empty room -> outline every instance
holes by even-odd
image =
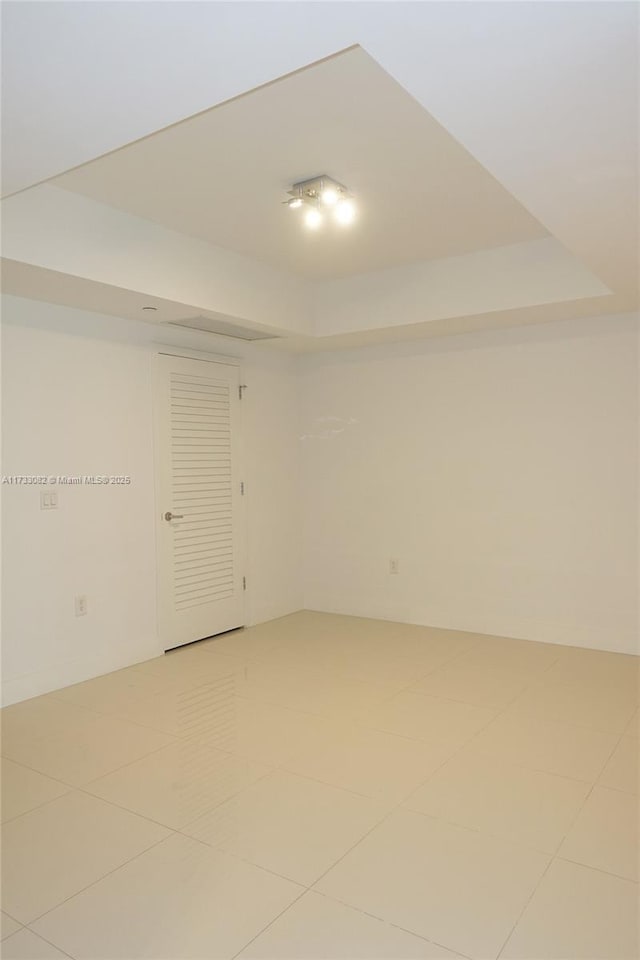
[[[632,2],[288,2],[3,0],[2,14],[2,325],[1,958],[17,960],[638,960],[640,364],[638,301],[638,5]]]

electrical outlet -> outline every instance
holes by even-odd
[[[389,559],[389,573],[394,575],[399,573],[399,563],[398,559]]]
[[[75,616],[78,617],[87,615],[88,610],[87,599],[86,595],[80,595],[75,597]]]

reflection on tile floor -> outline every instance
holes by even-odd
[[[638,659],[622,655],[327,614],[304,612],[203,643],[2,710],[2,958],[92,960],[250,960],[411,960],[415,958],[630,960],[638,956]]]

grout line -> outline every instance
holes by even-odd
[[[483,733],[490,729],[509,709],[512,704],[508,704],[501,709],[498,708],[496,715],[484,726],[471,737],[457,750],[434,770],[430,773],[428,777],[419,784],[403,802],[403,805],[408,800],[424,786],[447,764],[461,753]],[[520,764],[516,763],[512,765],[526,769],[535,769],[540,773],[546,773],[551,776],[562,776],[559,774],[550,774],[548,770],[544,770],[530,767],[526,764]],[[555,660],[542,673],[547,673],[559,661]],[[571,777],[565,779],[575,780],[580,783],[590,782]],[[605,761],[602,769],[605,767],[614,751]],[[603,773],[601,769],[599,776]]]
[[[578,820],[596,787],[603,789],[599,785],[600,780],[607,766],[621,742],[623,734],[621,734],[603,763],[598,774],[595,778],[582,803],[576,812],[575,816],[572,819],[555,851],[554,858],[562,859],[559,854],[566,839]]]
[[[86,792],[85,788],[90,785],[103,778],[120,771],[132,765],[137,762],[144,760],[174,745],[179,741],[175,740],[161,745],[148,752],[146,752],[140,756],[126,762],[107,772],[87,781],[83,781],[82,784],[71,784],[72,788]]]
[[[418,932],[411,930],[391,921],[387,918],[372,913],[339,898],[319,890],[310,889],[308,892],[331,901],[386,925],[392,927],[419,939],[426,943],[436,946],[447,951],[464,960],[474,960],[455,948],[438,942],[431,939]]]
[[[68,787],[70,789],[77,789],[76,785],[63,780],[58,777],[54,777],[39,770],[27,764],[22,760],[18,761],[4,754],[2,754],[0,759],[5,760],[23,767],[41,776],[55,781],[56,782]]]
[[[53,947],[59,952],[71,960],[75,960],[72,955],[67,952],[62,948],[45,937],[40,933],[38,933],[34,930],[28,925],[24,925],[23,929],[26,929],[35,936],[42,940],[46,943]]]
[[[320,890],[310,890],[309,892],[346,907],[377,921],[389,924],[393,926],[397,926],[385,918],[347,902],[334,895],[328,894]],[[404,931],[412,934],[420,937],[412,931],[406,930]],[[420,938],[430,943],[425,936]]]
[[[594,785],[600,789],[611,791],[617,793],[621,793],[627,796],[638,798],[638,792],[636,791],[626,789],[609,785],[604,785],[598,780]],[[640,803],[640,797],[637,802]]]
[[[349,854],[365,840],[375,830],[388,820],[392,815],[400,810],[402,801],[398,801],[393,807],[389,808],[385,814],[362,836],[347,850],[326,870],[315,880],[309,889],[315,889],[320,881],[332,870]]]
[[[540,886],[551,866],[554,861],[554,857],[550,857],[549,860],[538,881],[534,886],[522,909],[518,915],[505,940],[496,955],[496,960],[500,960],[502,954],[515,930]]]
[[[499,960],[510,939],[537,891],[540,887],[552,864],[559,860],[564,860],[558,854],[567,836],[573,828],[586,804],[594,790],[599,779],[618,746],[623,735],[621,734],[605,760],[604,760],[599,773],[593,782],[582,803],[578,808],[575,815],[571,821],[547,866],[518,917],[497,956],[497,960]]]
[[[248,941],[235,953],[231,956],[230,960],[234,960],[256,940],[260,936],[267,930],[297,902],[308,892],[308,889],[303,889],[302,893],[297,897],[269,922],[254,936]]]
[[[116,872],[139,858],[161,844],[171,839],[172,835],[175,835],[176,831],[170,831],[169,836],[160,839],[141,851],[105,873],[88,884],[45,911],[36,917],[30,920],[28,926],[36,923],[44,917],[56,910],[66,903],[85,892]],[[37,930],[33,930],[38,936],[40,935]]]
[[[153,825],[164,829],[172,833],[178,832],[177,828],[170,826],[147,815],[139,812],[111,799],[105,798],[97,794],[94,794],[85,789],[77,788],[77,791],[92,799],[112,807],[122,812],[127,813],[137,818]]]
[[[447,764],[456,757],[484,732],[491,727],[508,708],[504,707],[501,711],[499,708],[495,716],[485,725],[478,730],[467,740],[450,756],[440,764],[408,795],[403,800],[400,805],[404,804],[412,796],[420,789],[424,786]]]
[[[428,943],[453,953],[457,957],[461,958],[461,960],[473,960],[473,958],[461,953],[453,948],[445,946],[446,945],[430,939],[401,926],[390,921],[384,921],[391,926],[404,932],[421,939]]]
[[[566,857],[554,855],[554,860],[572,864],[578,866],[596,873],[600,873],[620,880],[638,886],[638,880],[630,877],[615,873],[612,871],[579,861]]]
[[[303,774],[291,769],[286,765],[289,761],[286,761],[280,766],[274,769],[278,772],[281,772],[291,776],[310,781],[345,793],[358,798],[366,800],[370,802],[388,806],[389,801],[357,791],[347,787],[341,786],[308,774]],[[393,803],[393,809],[395,809],[395,803]]]
[[[213,806],[203,811],[179,827],[172,826],[124,805],[123,802],[104,797],[99,794],[93,793],[87,788],[103,779],[102,777],[88,783],[82,788],[75,788],[93,798],[108,804],[170,831],[194,839],[196,838],[184,833],[184,829],[220,807],[257,783],[273,774],[277,768],[271,768],[252,758],[242,757],[229,753],[224,753],[224,759],[242,760],[247,765],[254,763],[265,767],[265,772],[258,777],[223,799],[215,801]],[[203,750],[210,749],[203,746]],[[115,773],[125,768],[120,768]]]
[[[428,820],[439,822],[470,833],[478,835],[514,848],[532,852],[544,857],[554,857],[555,853],[551,851],[542,849],[521,839],[495,832],[484,827],[471,826],[448,818],[444,816],[426,813],[411,807],[402,807],[407,812]]]
[[[72,785],[61,780],[43,773],[21,762],[2,756],[0,758],[47,779],[66,788],[66,790],[54,797],[42,801],[14,816],[2,819],[1,826],[3,827],[28,813],[41,808],[54,800],[61,798],[76,788]]]
[[[17,820],[58,800],[68,797],[72,793],[79,793],[99,802],[107,804],[141,819],[175,833],[175,828],[169,826],[148,816],[107,798],[91,792],[88,787],[102,779],[102,776],[83,785],[68,784],[63,781],[56,781],[68,787],[67,791],[58,796],[45,801],[26,811],[2,822],[2,827]],[[112,772],[117,772],[138,761],[132,761]],[[25,768],[37,773],[41,772],[29,767]],[[159,748],[156,752],[165,748]],[[140,759],[146,759],[147,755]],[[106,773],[105,777],[111,775]]]
[[[303,893],[307,892],[310,888],[306,883],[288,876],[238,854],[231,852],[197,837],[188,834],[184,834],[180,829],[173,832],[182,838],[195,843],[204,848],[211,853],[218,855],[223,859],[228,859],[239,862],[268,874],[288,883],[303,888]]]
[[[10,919],[20,927],[26,926],[22,921],[18,921],[14,916],[7,912],[3,905],[1,905],[1,910],[0,912]],[[3,937],[0,943],[7,938],[8,937]],[[14,931],[17,932],[19,931]]]
[[[103,774],[84,782],[81,786],[75,787],[88,793],[92,793],[88,788],[109,777],[126,769],[137,763],[142,762],[163,751],[176,746],[185,746],[186,738],[184,743],[180,738],[176,738],[171,742],[167,743],[139,757],[133,759]],[[218,748],[203,746],[195,741],[192,745],[196,747],[201,746],[203,750],[218,750]],[[226,751],[219,750],[220,753],[226,753]]]

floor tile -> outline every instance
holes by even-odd
[[[636,794],[639,792],[640,762],[640,745],[635,737],[623,736],[613,754],[606,765],[598,783],[601,786]]]
[[[8,756],[23,743],[42,737],[45,732],[48,737],[59,737],[71,733],[76,729],[92,722],[95,718],[91,712],[79,706],[62,702],[51,695],[45,695],[3,708],[1,713],[2,727],[2,742],[3,756]]]
[[[518,697],[532,681],[531,671],[502,666],[498,663],[479,665],[475,660],[467,661],[464,657],[457,659],[425,677],[413,687],[411,691],[491,708],[504,708]]]
[[[410,672],[410,677],[414,682],[450,662],[460,655],[460,649],[454,643],[450,645],[442,641],[431,641],[427,639],[409,638],[400,639],[396,637],[392,642],[368,642],[364,641],[335,647],[332,654],[332,665],[341,674],[364,680],[371,680],[381,675],[387,664],[395,665],[397,670],[403,669],[405,676]]]
[[[319,891],[473,958],[495,957],[547,866],[548,858],[528,849],[417,814],[403,811],[394,814],[375,829],[317,884]]]
[[[233,717],[237,686],[233,674],[213,677],[202,676],[188,686],[178,684],[153,694],[141,696],[118,708],[118,715],[121,719],[163,732],[171,736],[185,739],[197,736],[214,736],[225,730]]]
[[[306,622],[295,637],[265,653],[256,654],[256,658],[281,666],[329,669],[340,675],[367,682],[394,682],[396,691],[415,681],[471,647],[478,642],[478,636],[415,626],[356,618],[316,615],[322,619],[314,621],[310,629]]]
[[[35,808],[46,802],[64,794],[70,790],[69,786],[45,776],[7,759],[2,759],[0,763],[1,785],[1,807],[2,821],[4,822]]]
[[[85,789],[95,795],[171,828],[178,829],[217,806],[268,772],[269,768],[258,763],[198,744],[181,742],[167,747],[88,784]]]
[[[301,710],[331,719],[361,721],[371,708],[387,699],[396,690],[381,680],[377,683],[361,681],[346,677],[327,674],[314,685],[305,689],[300,687],[288,694],[282,702],[285,707]]]
[[[78,786],[118,768],[173,741],[172,737],[164,733],[112,717],[102,716],[89,710],[61,702],[46,699],[41,711],[33,711],[39,717],[34,723],[32,715],[26,724],[21,716],[18,723],[12,716],[8,727],[3,718],[2,750],[5,757],[53,778]]]
[[[556,859],[551,865],[526,908],[501,954],[501,960],[612,960],[634,960],[638,957],[637,886],[633,883],[595,870]]]
[[[592,782],[598,777],[616,745],[616,736],[562,723],[548,722],[512,711],[507,711],[474,738],[474,748],[505,761],[570,778]]]
[[[294,904],[239,954],[239,960],[350,960],[440,960],[455,960],[459,955],[352,908],[310,891]]]
[[[426,743],[395,736],[379,731],[363,729],[333,740],[321,748],[301,754],[285,766],[289,771],[376,799],[391,805],[399,803],[443,763],[458,748],[439,743]]]
[[[256,783],[219,807],[184,828],[185,833],[299,883],[310,885],[385,816],[386,808],[373,800],[315,781],[278,771]]]
[[[638,739],[640,736],[640,709],[636,709],[627,726],[624,732],[626,736]]]
[[[471,738],[497,716],[496,710],[430,696],[413,692],[402,692],[389,699],[366,715],[365,720],[366,724],[380,730],[398,735],[427,741],[444,741],[460,746]]]
[[[2,943],[2,960],[59,960],[65,960],[69,956],[24,927],[23,929]]]
[[[596,787],[588,797],[576,820],[559,850],[560,857],[615,874],[631,880],[638,880],[640,851],[638,844],[638,821],[640,817],[640,810],[636,796],[618,791]]]
[[[636,656],[572,647],[558,646],[559,658],[549,671],[548,677],[551,682],[572,683],[579,682],[594,685],[617,686],[621,689],[638,691],[640,687],[640,659]]]
[[[200,742],[240,756],[250,757],[270,766],[277,766],[290,760],[302,752],[307,751],[344,731],[344,723],[271,704],[265,704],[237,697],[225,710],[218,723],[212,724],[210,730],[204,729],[195,739]]]
[[[389,654],[377,656],[356,655],[342,658],[336,668],[340,675],[364,682],[386,685],[390,695],[408,688],[438,667],[439,663],[432,666],[421,661]]]
[[[306,673],[312,671],[332,670],[336,674],[333,662],[335,658],[329,650],[319,647],[315,644],[292,642],[275,648],[258,655],[254,658],[245,660],[243,666],[249,667],[253,664],[272,670]]]
[[[33,924],[35,931],[78,960],[159,960],[228,960],[260,932],[301,894],[304,888],[186,837],[174,835],[66,902]]]
[[[232,677],[241,666],[237,659],[216,652],[211,639],[169,651],[163,655],[136,665],[130,669],[150,677],[155,677],[156,683],[167,681],[172,685],[183,687],[219,677]]]
[[[481,639],[480,635],[455,631],[440,630],[426,627],[418,627],[408,624],[387,624],[383,630],[383,635],[394,654],[415,660],[429,667],[436,668],[476,648]]]
[[[283,705],[283,699],[295,693],[298,688],[306,690],[313,688],[314,684],[324,681],[328,676],[327,671],[320,668],[301,665],[291,666],[281,663],[273,663],[266,658],[262,660],[251,660],[241,666],[236,694],[244,699]]]
[[[286,617],[276,621],[272,621],[242,630],[229,633],[213,639],[212,642],[215,652],[244,662],[281,645],[302,629],[302,623],[298,624],[294,619]]]
[[[513,709],[541,719],[574,724],[605,733],[622,734],[627,726],[635,710],[636,698],[632,692],[619,688],[615,684],[609,685],[574,682],[570,683],[561,683],[551,682],[545,675],[519,696],[513,705]]]
[[[563,648],[557,645],[539,642],[492,636],[484,636],[462,659],[467,663],[473,663],[479,666],[495,664],[512,669],[535,674],[546,673],[560,658]]]
[[[374,705],[388,698],[396,689],[384,683],[367,683],[340,676],[325,669],[315,668],[302,668],[294,669],[261,661],[253,661],[244,665],[244,676],[238,685],[238,694],[246,699],[275,704],[304,712],[337,719],[355,719],[360,717]]]
[[[134,667],[117,671],[60,689],[51,694],[52,698],[102,713],[111,715],[143,696],[159,692],[175,681],[168,677],[164,678]]]
[[[3,940],[10,936],[21,929],[21,924],[8,915],[3,912],[0,912],[0,940]]]
[[[472,747],[453,757],[421,787],[405,801],[406,808],[530,846],[544,853],[554,853],[574,820],[590,788],[589,784],[507,763],[474,753]]]
[[[640,660],[626,655],[303,610],[281,619],[192,644],[152,659],[2,710],[3,788],[4,955],[17,958],[68,956],[78,960],[214,960],[235,957],[276,960],[356,960],[469,957],[495,960],[502,947],[528,960],[627,960],[634,952],[632,882],[638,864],[631,837],[637,827]]]
[[[323,669],[331,660],[335,652],[339,648],[339,644],[334,637],[324,631],[319,636],[313,629],[299,628],[295,632],[282,635],[279,642],[275,645],[270,644],[258,646],[253,650],[249,650],[250,656],[246,655],[242,658],[244,663],[253,662],[302,669]]]
[[[24,923],[31,921],[115,868],[167,836],[167,831],[159,826],[97,799],[74,791],[5,824],[2,828],[3,905],[11,916]]]

